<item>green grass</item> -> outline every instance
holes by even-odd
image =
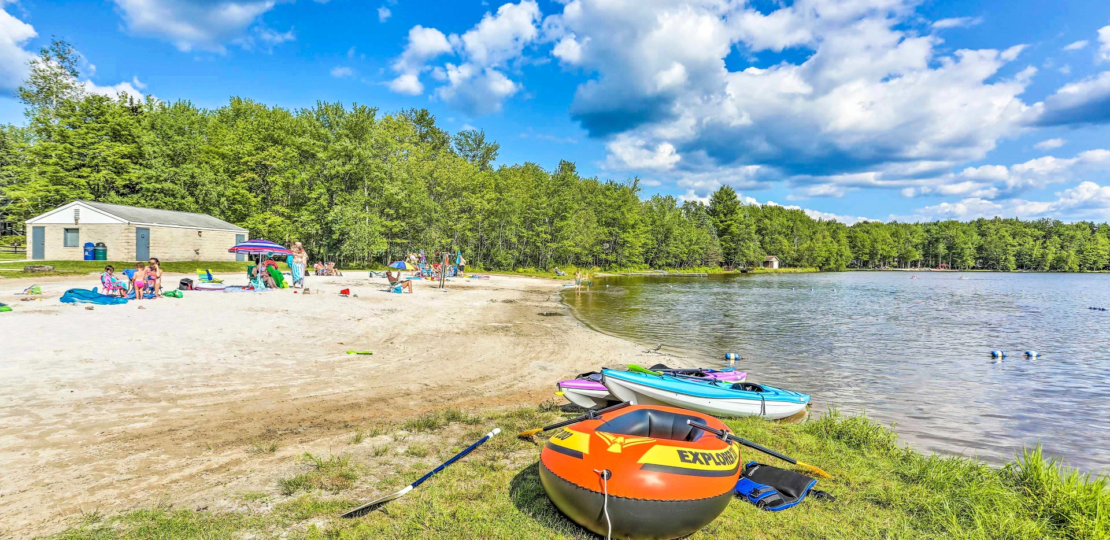
[[[278,484],[281,494],[288,496],[300,492],[311,492],[317,490],[340,492],[351,488],[356,480],[361,476],[357,466],[351,463],[351,455],[346,455],[322,457],[308,453],[302,455],[302,461],[309,466],[309,470],[299,474],[279,480]]]
[[[784,273],[788,274],[793,273],[817,273],[821,271],[816,268],[780,268],[776,269],[756,268],[750,268],[747,273],[754,274],[779,274]]]
[[[597,539],[561,515],[549,501],[539,482],[536,464],[541,446],[514,438],[516,432],[550,423],[566,415],[546,406],[487,413],[483,420],[470,425],[463,420],[444,422],[444,417],[476,418],[466,414],[442,412],[431,423],[424,414],[422,443],[433,457],[415,464],[411,455],[386,453],[353,457],[305,458],[306,471],[282,483],[265,508],[216,511],[176,510],[166,505],[115,515],[71,519],[70,528],[55,539],[163,538],[187,539],[264,538],[319,539],[433,538],[438,539]],[[1062,468],[1033,449],[1000,469],[966,458],[927,456],[899,447],[894,433],[864,418],[833,414],[802,424],[777,424],[754,419],[731,420],[726,423],[744,437],[824,468],[836,477],[817,485],[837,498],[832,502],[811,499],[785,512],[765,512],[736,499],[720,517],[688,540],[739,538],[766,539],[824,538],[835,539],[1102,539],[1110,537],[1110,498],[1106,479],[1089,477]],[[494,426],[502,427],[503,433],[403,498],[361,518],[343,521],[338,514],[372,498],[399,489],[431,469],[435,463],[467,446]],[[742,459],[784,466],[771,458],[745,449]],[[338,472],[352,473],[341,481],[317,482],[317,476],[292,481],[304,475],[330,476]],[[229,495],[229,502],[246,499]]]
[[[125,269],[134,268],[136,263],[132,261],[33,261],[14,263],[0,263],[0,268],[21,268],[29,264],[53,266],[58,273],[101,273],[106,265],[113,265],[117,273]],[[253,262],[219,261],[206,262],[202,261],[166,262],[162,263],[163,272],[195,274],[197,269],[208,269],[215,273],[242,273],[245,279],[246,268]],[[0,277],[6,274],[10,277],[30,277],[43,274],[27,274],[12,272],[0,272]],[[283,271],[289,271],[286,263],[280,262],[278,268]]]

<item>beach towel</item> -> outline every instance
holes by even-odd
[[[266,270],[272,278],[277,288],[287,288],[287,285],[285,283],[283,275],[275,266],[267,266]]]
[[[145,293],[142,298],[145,299],[154,299],[158,297],[148,288],[144,288],[143,291]],[[134,289],[128,292],[126,299],[132,300],[136,300],[136,293]]]
[[[74,304],[79,303],[85,303],[99,305],[115,305],[126,304],[127,300],[123,298],[101,294],[94,288],[93,290],[79,289],[70,289],[66,291],[60,299],[61,302]]]
[[[110,295],[119,291],[128,289],[126,283],[119,280],[112,276],[110,276],[106,273],[102,273],[101,280],[102,286],[105,293]]]
[[[289,256],[286,260],[291,271],[291,282],[295,285],[303,281],[304,277],[304,266],[295,262],[293,256]]]

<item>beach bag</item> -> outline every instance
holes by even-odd
[[[193,280],[189,278],[182,278],[179,283],[178,290],[188,291],[194,290]]]
[[[831,500],[836,499],[827,493],[813,489],[817,482],[816,479],[788,470],[763,464],[754,461],[747,464],[735,487],[735,493],[763,510],[772,511],[786,510],[800,503],[811,493],[817,498]]]
[[[171,290],[164,293],[165,298],[166,297],[175,298],[183,298],[183,293],[179,290]]]

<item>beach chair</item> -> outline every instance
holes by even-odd
[[[198,282],[203,283],[223,283],[223,280],[215,278],[209,269],[197,269]]]
[[[263,290],[267,289],[266,285],[262,278],[262,272],[259,272],[257,277],[253,276],[254,272],[253,271],[256,265],[248,265],[247,270],[248,279],[251,287],[257,290]]]

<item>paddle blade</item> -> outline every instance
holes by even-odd
[[[813,473],[822,478],[830,479],[834,478],[831,475],[818,467],[801,461],[796,461],[795,465],[803,468]]]
[[[376,507],[393,500],[400,498],[412,490],[413,486],[410,485],[394,493],[387,495],[363,505],[359,507],[341,515],[342,518],[348,518],[359,517],[368,513]]]
[[[661,372],[653,371],[635,364],[628,364],[628,370],[632,372],[642,373],[647,374],[660,376],[664,375]]]
[[[520,432],[518,435],[519,438],[525,439],[529,439],[533,437],[544,430],[544,428],[539,428]]]

